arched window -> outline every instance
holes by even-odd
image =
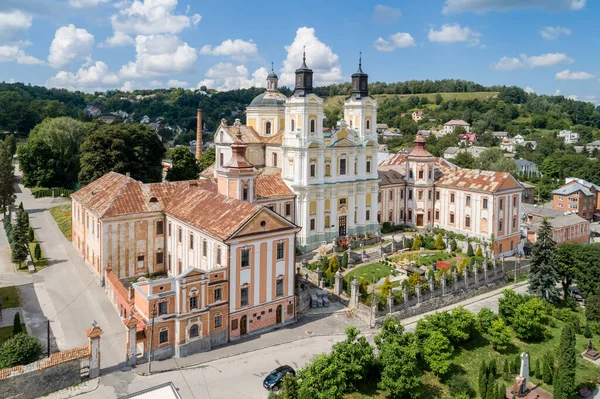
[[[390,223],[393,223],[393,210],[389,210],[389,219],[388,219]]]
[[[314,119],[311,119],[310,124],[310,131],[311,133],[315,133],[316,127],[315,129],[316,124]]]
[[[295,121],[292,117],[291,122],[291,131],[294,132],[295,130]]]
[[[325,227],[326,229],[330,228],[331,223],[330,220],[330,216],[325,216]]]
[[[367,120],[366,123],[366,129],[369,130],[370,128],[370,120]]]
[[[277,167],[277,153],[273,153],[273,167]]]
[[[267,134],[267,135],[271,134],[271,122],[266,122],[265,127],[265,134]]]
[[[331,167],[328,163],[325,167],[325,175],[327,176],[331,176]]]
[[[190,338],[194,338],[199,336],[199,328],[197,324],[195,324],[191,326],[189,332],[189,336]]]

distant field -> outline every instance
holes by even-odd
[[[460,100],[471,100],[475,99],[484,100],[492,98],[496,96],[499,92],[458,92],[456,93],[440,93],[440,94],[444,100],[449,100],[453,99]],[[435,100],[437,93],[430,93],[426,94],[409,94],[405,95],[395,94],[390,94],[372,95],[376,100],[381,101],[391,97],[398,98],[403,101],[407,101],[411,97],[417,96],[421,98],[426,97],[430,102],[435,103]],[[325,106],[336,106],[334,105],[342,106],[345,100],[346,96],[333,96],[325,98]]]

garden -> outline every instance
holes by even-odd
[[[15,222],[12,221],[10,216],[6,215],[3,220],[3,224],[10,246],[12,262],[16,264],[19,270],[25,267],[28,255],[30,255],[35,269],[38,270],[48,265],[47,261],[37,240],[34,231],[29,222],[29,214],[24,210],[22,202],[16,210]]]

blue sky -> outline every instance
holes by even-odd
[[[193,88],[203,85],[221,90],[262,85],[272,62],[284,85],[291,83],[294,69],[299,66],[303,45],[307,48],[307,64],[314,69],[316,85],[347,81],[356,68],[359,51],[363,52],[363,66],[372,81],[400,81],[412,79],[462,78],[486,85],[500,84],[517,85],[545,94],[559,94],[596,102],[600,100],[598,37],[596,23],[600,16],[600,3],[586,0],[401,0],[382,2],[339,0],[289,2],[265,0],[250,1],[144,0],[1,0],[0,5],[0,80],[29,82],[33,84],[89,91],[117,88],[129,89],[177,86]]]

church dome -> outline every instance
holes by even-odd
[[[278,77],[276,73],[273,70],[268,74],[267,79],[278,79]]]
[[[262,93],[255,97],[252,101],[249,106],[252,107],[284,107],[287,97],[283,94],[279,92],[272,92],[268,91],[263,93]]]

